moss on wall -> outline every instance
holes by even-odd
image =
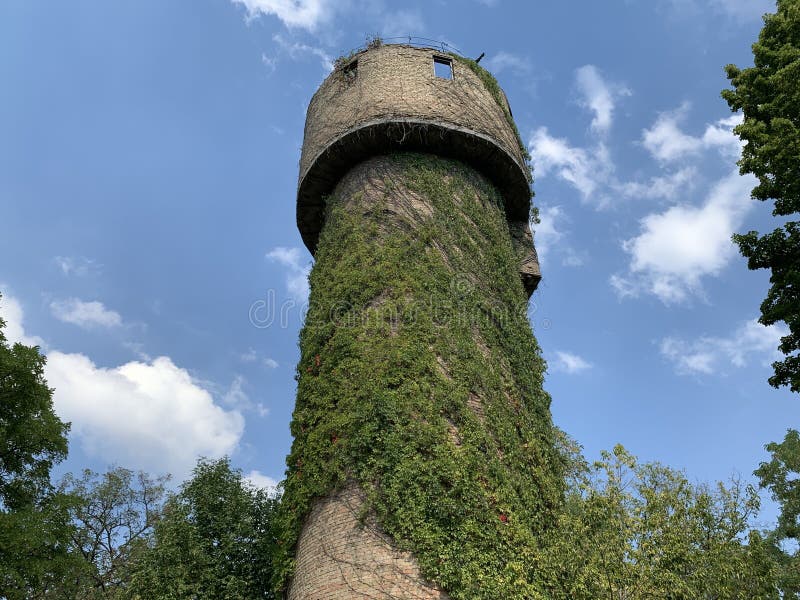
[[[537,568],[540,536],[551,525],[562,495],[562,466],[549,411],[550,397],[541,389],[545,366],[526,316],[527,301],[520,279],[500,196],[487,180],[459,163],[416,153],[373,158],[347,174],[328,201],[328,213],[310,279],[310,304],[300,342],[297,401],[291,428],[295,440],[290,454],[279,523],[278,588],[284,588],[293,570],[293,551],[312,501],[353,480],[366,492],[368,508],[400,548],[413,552],[425,577],[442,587],[453,599],[537,598],[544,588]]]

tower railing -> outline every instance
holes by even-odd
[[[368,40],[363,44],[344,54],[352,55],[376,46],[382,44],[400,44],[424,48],[433,48],[439,50],[444,53],[452,53],[461,56],[465,56],[460,50],[447,42],[423,37],[407,35],[409,36],[377,37]]]

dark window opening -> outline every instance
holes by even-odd
[[[443,57],[433,56],[434,66],[434,72],[435,76],[444,79],[453,79],[452,60]]]
[[[357,70],[358,62],[357,60],[353,60],[344,67],[342,71],[343,75],[346,80],[353,80],[357,75]]]

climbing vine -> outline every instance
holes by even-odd
[[[545,366],[526,316],[526,298],[519,278],[500,195],[489,182],[458,162],[421,154],[403,154],[373,159],[351,171],[328,200],[328,212],[310,279],[312,293],[305,326],[300,336],[301,358],[297,369],[298,393],[291,429],[295,440],[290,454],[279,520],[280,547],[276,561],[276,588],[284,589],[293,571],[293,556],[300,529],[314,502],[349,482],[356,482],[366,495],[366,507],[401,549],[413,552],[424,576],[447,591],[452,599],[535,598],[544,587],[537,570],[539,536],[553,523],[562,495],[561,456],[555,448],[548,396],[541,387]]]

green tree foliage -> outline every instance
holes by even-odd
[[[772,563],[767,546],[758,533],[750,529],[749,522],[758,510],[758,497],[753,489],[734,481],[729,485],[718,484],[715,489],[690,483],[684,474],[656,463],[641,464],[620,445],[610,453],[603,453],[602,460],[590,466],[577,460],[564,511],[549,540],[547,569],[553,576],[553,597],[562,600],[594,600],[600,598],[619,600],[662,600],[719,598],[729,600],[777,599]]]
[[[69,520],[64,499],[55,493],[50,482],[50,472],[53,465],[66,457],[68,424],[63,423],[53,411],[52,392],[44,378],[45,358],[37,348],[16,343],[11,347],[4,334],[5,322],[0,318],[0,590],[10,600],[24,597],[56,568],[66,556],[66,543],[69,533]]]
[[[783,320],[788,326],[790,333],[782,338],[779,348],[786,358],[773,364],[774,374],[768,381],[775,387],[788,385],[793,392],[800,392],[800,263],[800,223],[796,220],[800,209],[800,0],[777,0],[777,13],[765,15],[763,28],[758,41],[753,45],[754,67],[742,69],[730,64],[725,69],[733,87],[721,93],[732,109],[743,111],[744,121],[734,130],[746,144],[739,163],[741,172],[754,174],[759,182],[752,192],[753,197],[762,201],[774,199],[773,215],[786,218],[781,226],[770,233],[760,235],[755,231],[733,237],[751,269],[771,269],[771,286],[761,306],[761,323],[768,326]]]
[[[48,598],[92,600],[122,598],[130,578],[131,557],[147,545],[163,504],[167,477],[153,478],[142,472],[137,473],[117,467],[101,475],[86,469],[79,478],[69,474],[62,479],[59,488],[61,493],[70,500],[73,527],[70,544],[70,569],[57,581],[52,581],[37,592],[37,597]]]
[[[779,571],[779,583],[784,599],[800,598],[800,550],[797,546],[800,542],[800,433],[796,430],[788,430],[783,442],[767,444],[766,448],[772,455],[770,462],[763,462],[755,472],[760,480],[761,486],[769,489],[773,498],[780,504],[780,512],[777,527],[769,536]]]
[[[162,518],[156,525],[152,544],[134,558],[132,581],[128,593],[129,597],[145,600],[153,598],[176,600],[250,600],[257,598],[274,598],[268,590],[272,569],[273,541],[271,527],[273,513],[278,500],[264,490],[253,488],[244,480],[240,471],[232,469],[228,458],[215,461],[201,460],[193,472],[193,477],[182,485],[180,492],[166,502]]]

